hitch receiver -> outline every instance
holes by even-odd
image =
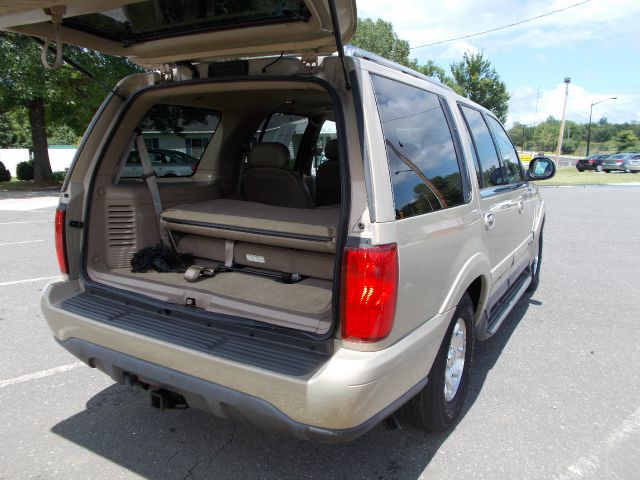
[[[182,409],[188,408],[188,404],[183,396],[179,394],[162,389],[151,390],[150,394],[151,406],[160,410],[173,409],[177,408]]]

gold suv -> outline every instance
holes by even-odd
[[[56,251],[65,280],[49,285],[42,296],[42,311],[60,345],[116,380],[150,389],[152,406],[167,409],[182,404],[305,439],[335,442],[354,439],[400,409],[414,425],[440,431],[453,424],[461,411],[471,372],[473,344],[494,334],[523,293],[539,284],[545,207],[532,180],[550,178],[556,170],[549,158],[534,158],[526,172],[504,128],[492,113],[426,76],[362,50],[343,46],[355,32],[356,0],[229,2],[225,11],[212,1],[67,1],[63,8],[39,0],[26,7],[16,1],[0,9],[0,28],[55,40],[57,53],[68,43],[126,57],[148,70],[123,79],[105,101],[88,128],[64,183],[56,216]],[[170,177],[155,170],[157,151],[193,159]],[[135,157],[140,167],[126,166]]]

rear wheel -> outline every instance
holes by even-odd
[[[450,427],[458,418],[462,409],[468,388],[475,336],[473,319],[474,313],[473,303],[468,293],[465,293],[456,308],[455,312],[428,377],[428,382],[425,388],[402,408],[402,414],[411,424],[429,431],[443,431]]]
[[[577,167],[578,172],[584,172],[584,168],[580,167]]]
[[[602,167],[601,165],[597,165],[595,168],[595,171],[598,172],[602,172]]]

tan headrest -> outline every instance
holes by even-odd
[[[338,160],[339,158],[338,142],[337,139],[332,139],[327,142],[324,153],[327,158],[334,161]]]
[[[283,144],[276,142],[263,142],[257,144],[249,154],[248,159],[249,165],[254,168],[259,167],[284,168],[288,165],[290,157],[289,155],[289,151]]]

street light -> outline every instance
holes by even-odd
[[[586,157],[590,156],[589,155],[590,147],[590,137],[592,118],[592,114],[593,106],[608,100],[613,100],[618,98],[616,97],[610,97],[605,99],[604,99],[594,103],[591,103],[590,114],[589,118],[588,131],[587,143],[586,152]]]

